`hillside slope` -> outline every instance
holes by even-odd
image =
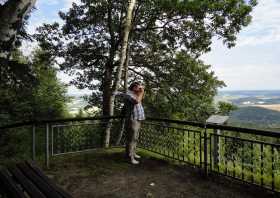
[[[280,112],[278,111],[271,110],[260,107],[250,106],[246,106],[248,107],[239,107],[239,109],[231,113],[229,123],[231,125],[250,126],[254,126],[264,128],[280,128]]]

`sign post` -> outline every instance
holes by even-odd
[[[217,168],[220,161],[220,152],[219,138],[222,132],[220,129],[214,129],[213,134],[213,151],[211,147],[210,150],[210,152],[213,152],[209,154],[213,156],[213,164],[215,169]],[[206,120],[206,124],[212,124],[221,125],[225,125],[229,118],[229,116],[212,115]],[[211,138],[210,141],[212,141]],[[211,161],[210,163],[212,163]]]

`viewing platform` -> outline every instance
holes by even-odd
[[[167,198],[222,198],[226,197],[237,198],[246,198],[267,197],[271,195],[252,188],[248,188],[236,183],[230,181],[217,178],[205,178],[201,172],[196,169],[184,165],[179,163],[175,163],[165,158],[142,149],[138,149],[142,157],[140,165],[131,165],[124,157],[124,149],[116,148],[114,149],[99,149],[83,153],[79,153],[56,156],[51,162],[50,169],[45,173],[50,177],[67,191],[75,197],[85,198],[100,197],[138,198],[146,197],[150,198],[154,197]]]
[[[142,124],[138,145],[138,151],[142,157],[139,165],[130,165],[124,155],[124,146],[126,135],[123,129],[123,117],[110,117],[75,118],[54,120],[32,121],[0,127],[1,135],[0,165],[4,166],[25,160],[34,160],[43,167],[45,173],[52,179],[75,197],[199,197],[268,197],[279,196],[280,188],[280,132],[267,131],[256,129],[242,128],[213,124],[153,118],[148,118]],[[102,145],[104,131],[109,125],[111,129],[110,147],[105,149]]]

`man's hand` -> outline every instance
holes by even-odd
[[[144,92],[144,87],[142,86],[139,87],[139,91],[140,93]]]
[[[140,102],[142,101],[144,94],[144,87],[141,86],[140,85],[136,94],[137,96],[137,101]]]

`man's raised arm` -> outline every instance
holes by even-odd
[[[117,96],[119,96],[129,100],[130,101],[135,104],[139,103],[139,101],[141,102],[141,100],[139,100],[139,99],[138,96],[133,96],[130,94],[117,91],[112,93],[114,94],[112,95]]]
[[[139,90],[139,91],[136,95],[136,99],[138,102],[136,103],[141,103],[143,99],[144,95],[144,87],[140,87]]]

